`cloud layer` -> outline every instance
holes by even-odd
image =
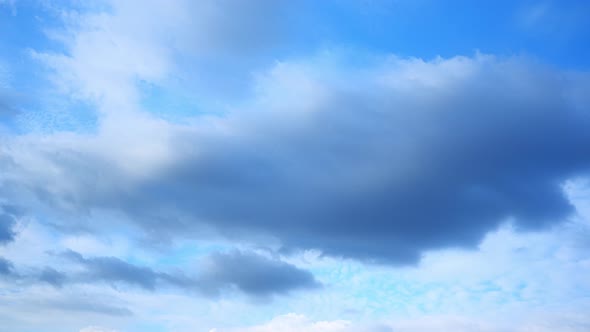
[[[589,170],[590,122],[584,92],[588,90],[588,78],[558,72],[520,58],[502,59],[486,56],[439,59],[429,62],[394,57],[351,68],[341,66],[343,59],[327,55],[313,61],[281,63],[257,79],[257,96],[246,106],[216,121],[216,126],[208,130],[163,124],[152,118],[141,118],[133,132],[104,132],[93,138],[49,137],[40,145],[34,137],[23,137],[4,153],[5,176],[35,189],[35,195],[47,204],[75,211],[91,211],[98,208],[124,212],[135,224],[162,234],[187,234],[204,227],[229,236],[247,238],[255,233],[278,239],[285,249],[321,249],[325,254],[392,263],[415,263],[424,250],[448,247],[474,247],[487,232],[509,220],[522,230],[540,229],[566,219],[573,211],[561,187],[566,180],[585,174]],[[113,147],[108,143],[119,135],[127,135],[138,144],[145,137],[145,144]],[[126,159],[134,154],[140,157],[140,178]],[[145,154],[152,139],[161,152]],[[5,188],[21,192],[17,185]],[[40,165],[52,170],[51,177]]]
[[[207,292],[218,292],[229,286],[234,287],[247,294],[261,296],[266,296],[284,293],[299,289],[312,289],[320,287],[319,283],[310,272],[298,268],[290,264],[274,259],[269,259],[263,256],[252,253],[246,253],[238,251],[214,254],[206,261],[204,272],[198,277],[201,288]]]
[[[588,331],[586,314],[590,299],[589,221],[590,81],[586,41],[588,6],[551,3],[514,3],[507,1],[461,5],[461,10],[430,1],[142,0],[0,2],[0,46],[0,326],[11,331],[206,331],[421,332],[438,330],[507,332],[536,331]],[[501,56],[521,51],[537,57]]]
[[[216,297],[225,292],[238,291],[255,298],[268,298],[274,295],[286,294],[298,290],[315,289],[321,286],[311,273],[275,258],[271,258],[252,252],[235,251],[231,252],[219,252],[203,258],[204,262],[197,270],[201,271],[195,276],[189,276],[179,271],[172,273],[158,271],[148,267],[130,263],[119,258],[105,256],[88,258],[75,251],[68,250],[58,255],[69,268],[68,271],[59,271],[54,267],[34,268],[27,267],[25,273],[20,274],[16,272],[14,264],[10,261],[0,257],[0,275],[31,284],[46,283],[57,288],[78,284],[96,285],[105,283],[116,288],[120,286],[131,286],[150,291],[167,287],[174,287],[190,293]]]

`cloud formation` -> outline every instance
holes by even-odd
[[[590,167],[590,140],[587,92],[590,85],[586,76],[575,76],[549,69],[522,58],[500,59],[488,56],[464,57],[427,61],[391,57],[356,67],[342,66],[342,59],[328,55],[311,61],[281,63],[257,79],[258,93],[248,106],[217,121],[213,130],[167,126],[147,117],[137,123],[132,141],[156,140],[159,151],[140,163],[141,177],[133,176],[125,151],[136,153],[149,146],[111,146],[112,138],[98,137],[66,144],[60,137],[45,139],[40,152],[34,137],[23,137],[19,150],[7,149],[10,168],[4,171],[36,191],[36,196],[55,206],[67,206],[78,212],[98,208],[125,212],[137,225],[162,234],[191,234],[191,230],[205,227],[249,241],[248,234],[261,234],[279,239],[285,249],[320,249],[326,254],[380,262],[407,264],[416,262],[424,250],[448,247],[473,247],[489,232],[508,220],[522,230],[538,230],[566,219],[574,211],[561,189],[565,180],[585,174]],[[32,158],[65,176],[49,175],[30,164]]]
[[[256,326],[239,328],[221,329],[213,329],[208,332],[296,332],[300,331],[315,332],[392,332],[392,329],[384,326],[380,327],[368,327],[354,326],[351,322],[343,320],[325,321],[313,321],[302,315],[290,313],[285,315],[279,316],[266,323]]]
[[[17,209],[13,207],[8,205],[4,205],[0,204],[0,245],[13,241],[16,234],[14,227],[15,227],[18,214],[19,214]]]
[[[28,268],[26,273],[21,275],[16,273],[12,262],[0,257],[0,274],[24,281],[28,284],[46,283],[58,288],[74,284],[90,284],[105,283],[114,286],[125,285],[137,287],[141,289],[152,291],[166,286],[179,288],[183,290],[208,296],[218,296],[221,292],[232,291],[238,291],[253,297],[268,298],[269,296],[290,293],[297,290],[314,289],[322,287],[312,274],[293,265],[282,261],[251,252],[236,251],[215,253],[205,258],[202,265],[198,267],[199,273],[194,277],[188,276],[181,272],[171,273],[157,271],[149,267],[133,264],[115,257],[86,257],[75,251],[69,250],[59,255],[67,262],[71,263],[69,271],[59,271],[52,267],[46,267],[42,269]]]
[[[0,257],[0,275],[7,276],[9,276],[13,274],[13,263],[8,260],[2,257]]]
[[[150,268],[133,265],[115,257],[102,257],[86,258],[74,251],[69,251],[62,254],[67,258],[83,266],[86,270],[76,277],[75,280],[90,283],[99,281],[110,283],[116,283],[121,282],[143,288],[149,290],[154,290],[156,286],[156,282],[163,275],[154,271]],[[53,275],[60,276],[53,273],[49,273],[49,281],[51,281]]]
[[[267,296],[277,294],[281,294],[300,289],[313,289],[321,286],[311,273],[279,260],[269,258],[253,253],[234,251],[227,253],[217,253],[210,256],[204,265],[204,271],[199,277],[199,283],[204,291],[216,293],[227,287],[234,287],[247,294],[255,296]]]
[[[175,197],[173,206],[180,206],[193,218],[221,228],[266,232],[278,237],[286,247],[320,249],[328,254],[399,263],[415,262],[423,250],[452,246],[469,247],[475,246],[486,232],[511,219],[520,229],[538,229],[562,220],[573,211],[561,188],[563,181],[588,171],[590,141],[588,109],[569,100],[570,86],[563,75],[516,59],[505,61],[483,56],[474,59],[460,58],[430,61],[392,59],[376,67],[353,70],[340,68],[320,69],[312,64],[281,64],[260,81],[261,94],[252,113],[231,120],[231,135],[213,138],[207,145],[196,144],[194,151],[186,151],[185,159],[142,187],[141,206],[150,206],[149,202],[172,209],[165,197]]]
[[[462,6],[460,11],[431,1],[145,0],[93,0],[15,3],[13,14],[0,10],[0,55],[0,295],[0,321],[5,329],[16,331],[95,332],[162,330],[255,332],[274,331],[350,332],[501,331],[588,330],[589,291],[588,232],[587,199],[571,187],[583,184],[590,168],[590,73],[575,71],[588,66],[586,6],[551,3],[492,3]],[[516,50],[539,57],[454,56],[475,49],[506,55]]]

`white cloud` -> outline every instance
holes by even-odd
[[[298,332],[302,331],[311,332],[368,332],[389,331],[381,328],[365,328],[354,326],[351,322],[343,320],[323,321],[313,321],[302,315],[292,313],[280,316],[274,318],[270,321],[261,325],[239,328],[220,329],[216,328],[209,331],[210,332]]]
[[[188,68],[176,68],[177,60],[189,58],[196,64],[204,57],[237,57],[237,54],[273,43],[274,35],[281,23],[276,14],[289,5],[287,1],[254,0],[247,3],[233,0],[216,1],[212,0],[196,1],[180,0],[168,1],[156,0],[142,1],[138,0],[118,1],[109,0],[104,2],[105,11],[98,10],[82,13],[73,12],[64,7],[61,14],[68,28],[63,31],[53,31],[48,35],[65,44],[66,53],[33,51],[32,55],[54,70],[54,81],[68,95],[97,102],[103,115],[137,111],[137,104],[140,98],[137,83],[160,84],[172,74],[183,72]],[[196,70],[196,75],[202,74]]]
[[[89,326],[84,328],[83,328],[78,332],[117,332],[117,330],[107,328],[96,326]]]

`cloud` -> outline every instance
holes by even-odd
[[[586,174],[590,166],[590,139],[588,109],[584,92],[590,85],[585,74],[569,75],[521,58],[502,59],[481,55],[429,61],[388,57],[352,67],[337,56],[329,54],[312,60],[283,62],[258,77],[256,96],[242,109],[219,119],[197,119],[194,127],[168,125],[144,115],[137,117],[133,131],[93,137],[59,136],[38,139],[33,136],[19,138],[6,149],[4,176],[13,180],[4,188],[34,188],[36,197],[57,209],[68,205],[70,212],[100,209],[122,211],[139,226],[161,236],[191,236],[195,230],[212,229],[224,235],[254,242],[259,234],[278,239],[285,249],[319,249],[326,254],[370,261],[403,264],[415,263],[425,250],[449,247],[475,247],[487,232],[510,220],[520,230],[539,230],[564,220],[574,211],[561,187],[567,179]],[[130,164],[130,154],[151,153]],[[113,144],[117,137],[127,138],[131,144]],[[147,276],[143,286],[152,284]]]
[[[165,275],[154,271],[150,268],[131,264],[115,257],[101,257],[85,258],[80,254],[71,250],[63,253],[64,257],[83,266],[85,271],[73,277],[73,281],[89,283],[97,282],[118,283],[123,283],[140,287],[149,290],[155,290],[158,279]],[[52,279],[60,279],[60,274],[50,273],[48,277],[48,281],[52,281]],[[56,278],[51,277],[56,276]]]
[[[200,287],[207,293],[216,293],[227,287],[234,287],[249,295],[256,296],[267,296],[277,294],[281,294],[300,289],[312,289],[320,287],[319,283],[310,272],[300,269],[293,265],[274,259],[270,259],[254,253],[235,251],[227,253],[217,253],[210,256],[206,262],[203,271],[199,277]]]
[[[69,312],[87,313],[118,317],[125,317],[132,316],[133,312],[127,308],[104,303],[100,303],[95,300],[91,301],[70,298],[63,301],[49,301],[41,305]]]
[[[11,276],[13,273],[13,263],[8,260],[2,257],[0,257],[0,275],[7,276]]]
[[[14,208],[10,206],[0,204],[0,244],[5,244],[14,240],[16,233],[14,229],[18,215],[18,211]]]
[[[32,284],[39,282],[46,283],[58,288],[73,284],[88,284],[105,283],[113,285],[129,285],[152,291],[163,286],[173,286],[190,292],[203,294],[208,296],[217,295],[222,291],[237,290],[253,297],[265,298],[269,296],[289,293],[293,291],[318,288],[322,286],[311,273],[277,259],[273,259],[251,252],[236,251],[225,253],[215,253],[205,258],[202,265],[199,269],[200,273],[195,277],[191,277],[179,272],[173,274],[157,271],[149,267],[132,264],[115,257],[97,257],[87,258],[76,252],[69,250],[59,256],[81,267],[67,272],[59,271],[52,267],[46,267],[42,269],[28,269],[28,273],[18,276],[19,280]],[[11,276],[16,276],[13,270],[14,266],[10,261],[0,258],[0,274]]]
[[[253,56],[281,41],[281,32],[285,32],[285,14],[291,6],[289,1],[252,0],[246,4],[240,1],[230,0],[217,1],[207,0],[197,2],[184,0],[170,1],[153,0],[147,1],[110,1],[104,1],[100,8],[106,9],[76,12],[65,15],[65,31],[54,31],[57,40],[65,45],[66,53],[40,52],[33,51],[32,55],[55,71],[54,79],[57,86],[68,92],[69,98],[76,97],[84,99],[99,100],[104,104],[100,108],[102,115],[134,111],[141,96],[135,84],[139,80],[152,84],[160,83],[172,73],[179,75],[175,60],[189,58],[196,63],[212,58],[220,60],[230,58],[236,61],[244,61],[246,55]],[[216,71],[216,75],[225,75],[221,67]]]
[[[122,282],[150,290],[154,290],[160,281],[170,285],[211,295],[219,293],[223,289],[235,287],[240,291],[252,296],[265,296],[284,293],[299,289],[318,288],[319,284],[314,278],[312,274],[282,261],[270,259],[253,253],[245,253],[237,251],[230,253],[216,253],[207,258],[200,274],[195,279],[179,274],[174,275],[155,271],[150,268],[133,265],[114,257],[107,257],[85,258],[76,252],[70,251],[64,254],[69,258],[83,265],[87,270],[73,279],[89,283],[97,281],[112,282]],[[54,273],[47,276],[51,277],[60,277]]]
[[[560,330],[574,332],[586,331],[589,325],[589,320],[581,315],[566,315],[556,316],[548,312],[543,316],[527,317],[521,322],[511,325],[501,322],[474,319],[463,316],[444,315],[434,316],[422,316],[418,318],[397,320],[391,323],[372,326],[364,326],[343,320],[323,321],[314,321],[303,315],[290,313],[282,316],[278,316],[267,322],[256,326],[233,328],[214,328],[208,332],[293,332],[298,331],[321,332],[414,332],[446,331],[467,332],[475,331],[490,332],[514,332],[537,331],[542,332]]]
[[[41,272],[38,277],[39,282],[40,281],[45,282],[58,288],[62,286],[66,280],[67,279],[65,274],[58,271],[50,267],[45,267]]]
[[[208,332],[296,332],[300,331],[317,332],[392,332],[390,328],[384,327],[362,328],[364,327],[354,326],[351,322],[343,320],[325,321],[313,321],[302,315],[295,314],[291,313],[273,318],[272,320],[264,324],[256,326],[240,328],[220,329],[213,329]]]
[[[79,332],[117,332],[116,330],[102,327],[96,326],[89,326],[80,330]]]

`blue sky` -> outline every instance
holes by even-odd
[[[590,299],[590,184],[590,96],[590,4],[586,1],[504,1],[360,0],[290,1],[276,0],[74,1],[0,0],[0,322],[0,332],[144,332],[282,332],[589,331]]]

